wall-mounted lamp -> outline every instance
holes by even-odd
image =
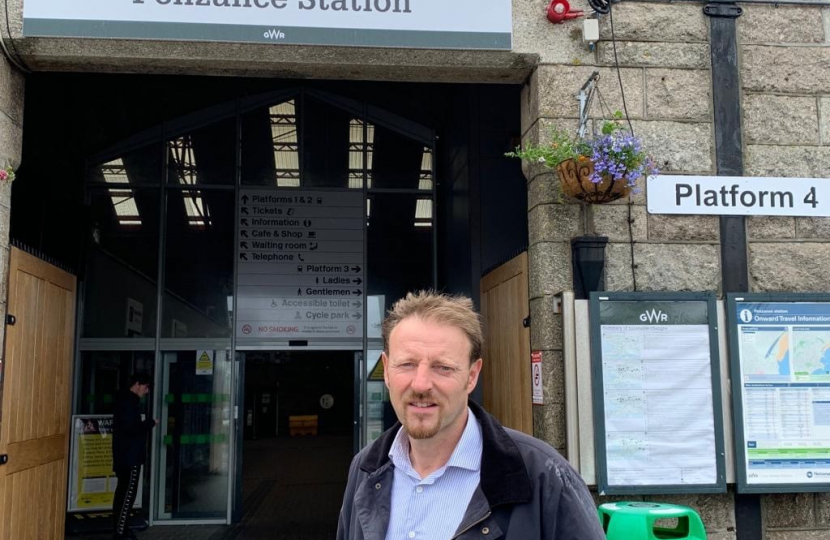
[[[576,299],[587,299],[590,292],[605,290],[605,247],[608,242],[608,237],[600,236],[581,236],[571,239],[573,284],[573,288]]]

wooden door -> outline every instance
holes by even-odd
[[[524,327],[523,322],[529,315],[528,284],[528,258],[525,252],[497,268],[482,278],[480,285],[481,310],[485,333],[483,380],[484,405],[503,425],[533,435],[531,382],[530,329]]]
[[[66,480],[68,461],[68,439],[70,423],[70,396],[73,350],[76,277],[16,248],[11,248],[8,287],[8,313],[16,319],[13,325],[7,324],[3,372],[2,405],[0,412],[0,452],[9,458],[0,468],[0,539],[31,540],[63,540],[66,503]]]

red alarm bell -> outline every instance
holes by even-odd
[[[566,20],[575,19],[584,15],[584,11],[580,10],[571,10],[569,2],[566,0],[552,0],[546,11],[546,15],[548,20],[553,23],[562,23]]]

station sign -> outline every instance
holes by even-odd
[[[655,175],[647,178],[647,207],[650,214],[788,216],[825,217],[830,216],[830,179],[803,178],[705,176]]]
[[[298,339],[329,338],[363,340],[365,304],[364,253],[363,247],[364,201],[362,192],[241,189],[238,202],[237,273],[237,309],[236,332],[237,338],[293,340]]]
[[[264,43],[278,45],[312,45],[441,49],[469,49],[510,50],[512,37],[512,0],[455,0],[451,2],[408,0],[85,0],[79,3],[62,0],[26,0],[23,7],[23,36],[28,37],[61,37]]]

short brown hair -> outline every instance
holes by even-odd
[[[471,299],[461,295],[452,296],[429,290],[423,290],[415,293],[408,293],[405,298],[398,300],[388,312],[382,326],[382,333],[385,353],[389,354],[389,339],[392,332],[397,325],[406,318],[415,317],[431,322],[458,328],[466,335],[471,346],[470,359],[471,364],[480,358],[483,344],[483,334],[480,316],[475,310]]]

